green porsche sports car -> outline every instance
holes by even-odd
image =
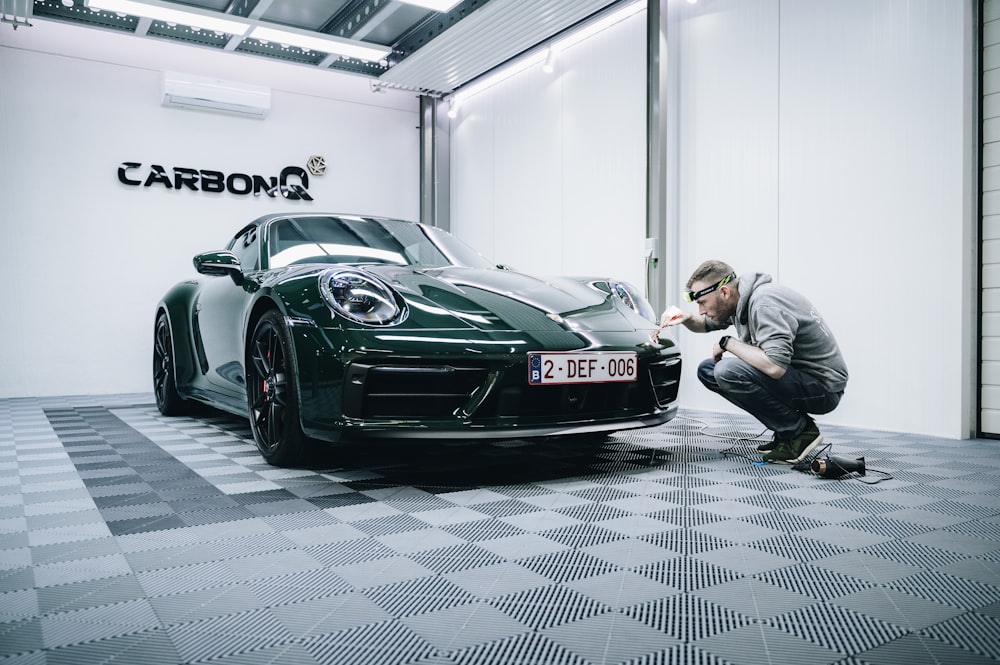
[[[266,215],[242,227],[224,250],[202,253],[192,259],[200,277],[175,284],[156,307],[153,352],[153,385],[158,408],[164,415],[183,415],[195,401],[247,417],[260,454],[271,464],[283,466],[304,461],[315,442],[368,437],[517,439],[559,436],[602,439],[611,431],[658,425],[675,416],[681,365],[679,349],[668,339],[651,338],[657,319],[649,303],[631,285],[606,278],[537,278],[494,265],[450,234],[432,226],[392,219],[336,214],[299,213]]]

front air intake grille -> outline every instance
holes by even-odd
[[[344,415],[369,419],[400,418],[447,418],[468,402],[473,394],[485,381],[488,371],[483,368],[447,366],[368,366],[355,364],[349,369],[344,388]]]
[[[515,416],[568,419],[604,417],[621,417],[631,412],[646,412],[652,408],[648,387],[641,382],[627,383],[607,383],[540,386],[536,385],[509,386],[499,391],[495,398],[485,404],[478,414],[502,417]]]
[[[653,363],[649,367],[649,373],[657,403],[660,407],[664,407],[676,400],[678,395],[681,371],[681,357],[672,357]]]
[[[538,422],[606,418],[620,418],[649,413],[668,406],[677,399],[682,361],[676,356],[658,360],[645,367],[648,378],[644,379],[641,369],[639,381],[561,385],[529,385],[526,379],[527,368],[490,368],[485,366],[406,364],[352,364],[348,368],[343,386],[342,404],[345,417],[372,420],[448,420],[456,417],[482,425],[495,426],[522,419]]]

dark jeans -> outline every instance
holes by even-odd
[[[834,410],[840,402],[841,394],[827,392],[825,387],[809,374],[789,366],[781,379],[773,379],[740,359],[727,355],[717,363],[710,359],[705,360],[698,366],[697,377],[706,387],[752,415],[781,438],[792,439],[807,426],[806,414],[825,414]]]

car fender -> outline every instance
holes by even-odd
[[[282,282],[262,286],[248,305],[246,312],[244,324],[244,350],[249,349],[250,339],[260,319],[267,311],[277,310],[286,321],[293,320],[302,325],[327,325],[327,320],[316,321],[314,317],[302,311],[301,306],[296,303],[296,296],[301,296],[301,291]],[[297,365],[296,340],[291,336],[293,362]],[[323,311],[329,316],[328,310],[324,306]],[[318,300],[318,291],[315,296]],[[297,366],[293,368],[298,370]]]
[[[259,291],[248,305],[244,316],[244,353],[249,349],[250,339],[260,319],[267,311],[278,310],[284,318],[288,316],[288,309],[287,304],[280,293],[270,288],[266,288]]]
[[[198,282],[193,280],[179,283],[171,288],[158,304],[154,320],[161,312],[165,314],[170,332],[174,358],[175,383],[179,394],[183,397],[190,396],[190,387],[201,373],[196,351],[192,326],[192,309],[198,288]]]

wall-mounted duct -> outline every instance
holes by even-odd
[[[271,105],[271,90],[265,87],[174,72],[164,72],[162,80],[162,104],[166,106],[232,114],[262,119],[268,115]]]

